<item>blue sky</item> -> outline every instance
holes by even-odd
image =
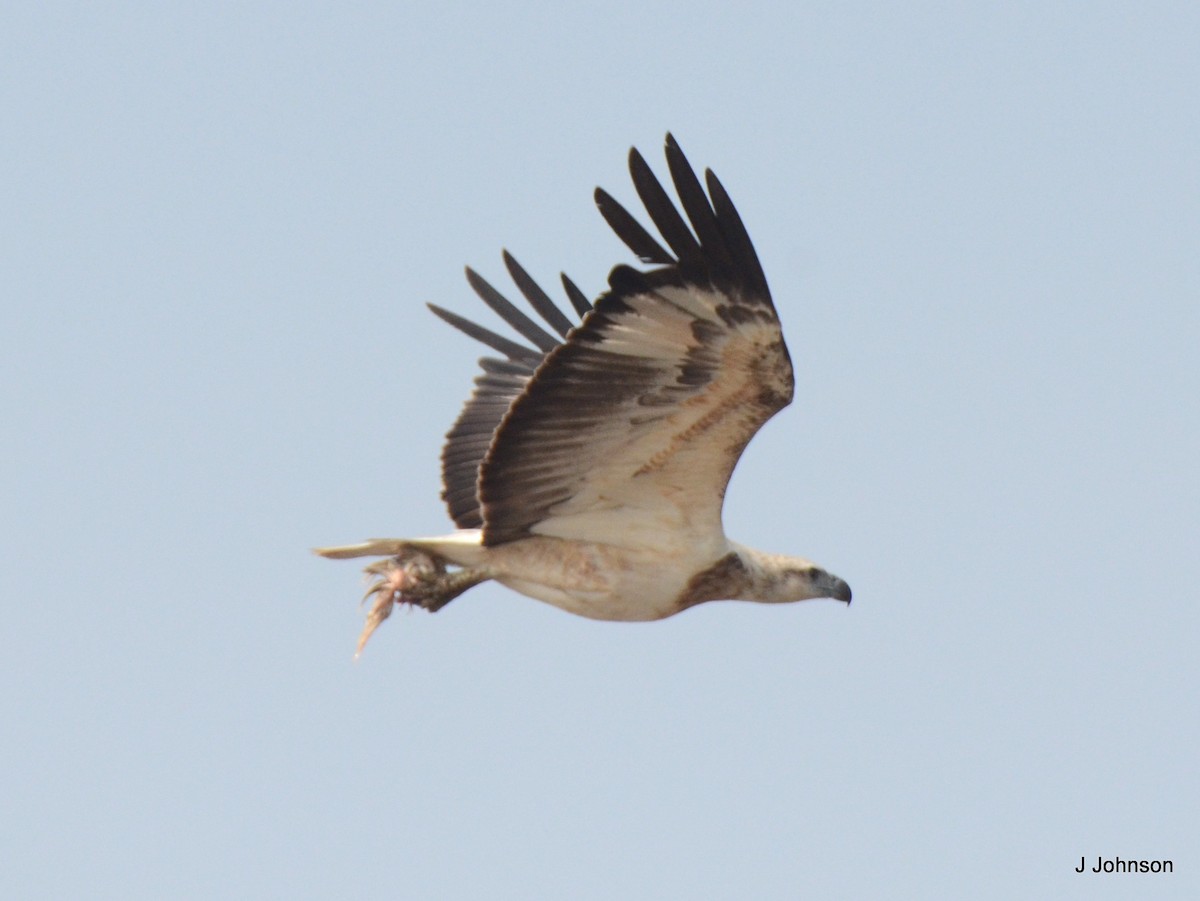
[[[1193,4],[641,4],[294,4],[29,4],[0,14],[3,327],[2,720],[0,879],[9,898],[397,898],[1194,897],[1199,884],[1196,547],[1200,544],[1200,254],[1200,15]],[[633,206],[624,155],[636,143],[659,172],[668,128],[696,165],[714,167],[739,205],[766,269],[798,372],[797,401],[755,438],[729,488],[725,528],[743,543],[814,558],[854,585],[854,606],[711,604],[656,624],[591,623],[493,586],[478,587],[437,615],[394,615],[357,665],[359,569],[310,557],[308,547],[381,535],[437,534],[449,526],[437,494],[440,441],[469,389],[478,348],[424,311],[426,300],[472,316],[482,311],[461,276],[464,263],[503,286],[502,246],[549,286],[564,269],[591,295],[626,253],[590,201],[597,183]],[[1083,855],[1174,859],[1174,876],[1076,876]]]

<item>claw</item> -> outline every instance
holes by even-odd
[[[404,566],[396,559],[383,560],[365,568],[365,572],[381,577],[369,587],[360,602],[360,609],[372,595],[384,593],[396,600],[413,581]]]
[[[373,596],[378,595],[367,616],[365,626],[359,638],[355,654],[355,660],[360,656],[369,639],[378,626],[391,615],[394,605],[400,603],[423,606],[424,594],[422,588],[445,572],[445,565],[422,553],[413,553],[376,561],[365,568],[365,573],[379,577],[366,591],[360,606]]]

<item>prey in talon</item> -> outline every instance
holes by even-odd
[[[380,624],[389,617],[395,604],[406,604],[435,612],[484,577],[464,569],[448,572],[445,561],[419,550],[406,548],[394,556],[371,564],[364,568],[364,572],[375,580],[364,595],[363,604],[374,595],[375,600],[369,612],[355,652],[355,657],[360,656],[370,637]]]
[[[355,657],[360,656],[370,637],[382,622],[389,617],[395,604],[400,603],[422,606],[421,586],[430,579],[445,572],[445,566],[435,562],[425,554],[415,553],[408,556],[398,556],[375,562],[364,569],[368,575],[377,577],[364,596],[363,604],[373,596],[377,596],[369,612],[355,652]]]

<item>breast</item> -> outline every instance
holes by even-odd
[[[707,601],[736,599],[743,597],[750,580],[750,574],[741,556],[735,551],[731,551],[709,566],[698,571],[689,579],[676,599],[676,610],[680,611]]]

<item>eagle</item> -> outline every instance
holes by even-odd
[[[595,304],[564,274],[561,282],[578,322],[567,315],[506,250],[502,257],[513,282],[544,328],[469,267],[465,274],[476,295],[525,341],[513,340],[434,304],[427,305],[440,319],[499,354],[482,358],[474,390],[447,436],[441,458],[444,500],[457,530],[440,538],[370,539],[360,544],[315,549],[324,558],[383,557],[365,568],[372,582],[363,602],[374,596],[357,652],[398,602],[436,612],[467,589],[489,580],[577,615],[605,621],[661,620],[701,603],[720,599],[780,603],[825,597],[850,603],[849,584],[806,558],[760,552],[727,538],[721,520],[727,483],[746,445],[769,418],[792,402],[794,372],[766,279],[746,229],[727,192],[711,170],[705,170],[703,186],[673,136],[667,134],[664,154],[680,207],[676,206],[636,147],[628,155],[633,185],[662,243],[608,193],[597,187],[594,200],[611,229],[649,269],[616,265]]]

